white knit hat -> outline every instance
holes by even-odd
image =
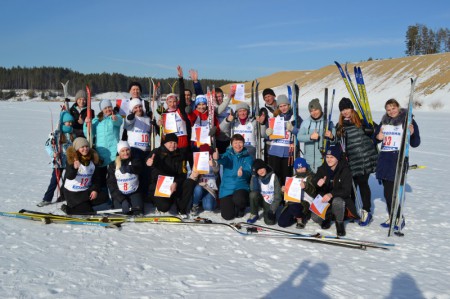
[[[117,145],[117,152],[119,153],[121,149],[126,148],[130,148],[130,147],[127,141],[122,141],[124,140],[120,141],[119,141]]]

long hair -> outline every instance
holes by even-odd
[[[361,128],[362,124],[361,120],[358,115],[356,111],[353,108],[351,111],[350,119],[349,119],[351,123],[353,123],[356,127]],[[338,134],[339,136],[343,136],[344,132],[344,116],[340,113],[338,122],[339,128]]]

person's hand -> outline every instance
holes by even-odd
[[[266,130],[266,134],[267,136],[271,136],[273,133],[273,129],[271,128],[267,128]]]
[[[116,114],[112,114],[111,119],[114,121],[118,120],[117,119],[117,115]]]
[[[215,151],[213,154],[213,158],[214,160],[218,160],[219,158],[219,153],[217,147]]]
[[[294,128],[294,127],[291,122],[288,121],[286,124],[286,130],[290,132],[292,132]]]
[[[382,140],[384,139],[384,135],[383,132],[384,128],[382,127],[380,130],[380,131],[376,136],[377,139],[381,141]]]
[[[413,124],[411,124],[409,125],[410,135],[413,135],[414,133],[414,128]]]
[[[332,197],[331,193],[328,193],[323,196],[321,201],[325,203],[325,202],[329,202],[330,201]]]
[[[227,122],[232,122],[234,120],[233,109],[230,109],[230,113],[227,117]]]
[[[77,121],[79,124],[83,124],[84,122],[81,116],[82,115],[80,115]]]
[[[190,69],[189,72],[190,78],[193,80],[191,81],[198,82],[198,71],[193,69]]]
[[[324,177],[318,180],[317,185],[317,186],[321,187],[325,184],[326,180],[326,176],[324,176]]]
[[[75,159],[74,162],[74,167],[75,169],[79,169],[79,168],[81,164],[78,159]]]
[[[315,129],[313,133],[310,135],[310,139],[313,140],[317,140],[319,139],[319,135],[316,129]]]
[[[89,198],[90,196],[90,200],[95,200],[97,197],[98,193],[95,191],[93,191],[91,192]]]
[[[266,119],[266,114],[264,113],[260,113],[260,114],[256,119],[260,124],[264,124]]]
[[[86,117],[85,120],[86,123],[91,123],[92,119],[88,117]]]
[[[154,162],[155,154],[154,154],[149,158],[147,159],[146,164],[146,165],[150,167],[152,166]]]
[[[197,180],[199,175],[198,171],[193,170],[191,173],[190,178],[193,180]]]
[[[135,114],[134,113],[130,113],[127,117],[127,120],[132,121],[134,118],[135,120]]]
[[[179,78],[183,78],[183,71],[181,66],[179,64],[177,67],[177,73]]]
[[[171,193],[174,193],[176,191],[177,187],[177,183],[175,182],[171,184],[170,189]]]
[[[325,133],[325,137],[329,139],[333,139],[334,137],[331,131],[329,130],[328,129]]]
[[[242,167],[241,165],[237,172],[237,176],[240,177],[244,174],[243,173]]]

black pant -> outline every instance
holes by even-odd
[[[241,189],[237,190],[231,195],[221,198],[220,197],[221,215],[225,220],[231,220],[235,218],[240,213],[242,213],[249,204],[249,192],[246,190]]]
[[[361,199],[363,204],[363,209],[368,212],[371,212],[371,192],[370,188],[369,183],[368,184],[370,174],[363,174],[365,175],[355,176],[353,178],[355,185],[359,187],[359,191],[361,195]]]
[[[289,158],[283,158],[275,156],[269,155],[268,158],[268,163],[272,168],[275,173],[279,179],[280,185],[284,187],[285,183],[286,177],[291,176],[292,176],[293,167],[292,166],[290,167],[288,166],[288,162]]]
[[[392,181],[386,180],[382,180],[383,185],[384,189],[384,195],[386,202],[387,207],[389,215],[391,215],[392,203],[392,198],[394,186],[394,182]],[[400,217],[400,206],[399,204],[398,214],[397,212],[397,217]]]

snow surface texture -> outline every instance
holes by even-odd
[[[372,176],[371,183],[375,220],[370,226],[363,228],[354,223],[347,224],[347,237],[360,239],[392,242],[397,245],[389,251],[370,249],[364,251],[294,240],[244,237],[225,227],[179,226],[148,224],[124,224],[122,230],[60,224],[47,225],[31,221],[0,217],[0,298],[410,298],[450,298],[450,272],[448,232],[450,225],[448,206],[449,151],[447,145],[450,139],[445,128],[450,126],[449,114],[426,112],[420,112],[415,115],[421,131],[422,145],[411,151],[411,164],[426,165],[426,169],[410,171],[408,178],[405,237],[387,237],[387,231],[378,225],[388,218],[381,188]],[[49,181],[51,172],[49,159],[44,150],[44,143],[51,128],[49,107],[55,120],[58,116],[58,105],[38,102],[11,103],[0,103],[0,115],[2,131],[0,138],[2,192],[0,198],[0,211],[17,211],[23,208],[48,212],[61,213],[57,204],[37,209],[36,204],[41,200]],[[335,235],[335,225],[324,231],[310,221],[303,233],[320,232],[327,235]],[[200,215],[222,222],[220,214],[204,213]],[[378,122],[382,113],[376,113],[373,118]],[[337,119],[337,109],[332,119]]]

